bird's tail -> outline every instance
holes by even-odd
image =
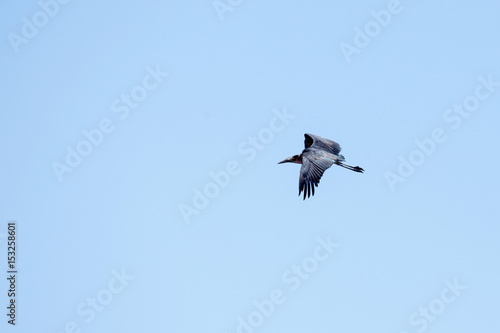
[[[363,173],[364,171],[365,170],[358,166],[356,166],[354,167],[343,163],[339,161],[337,161],[336,164],[350,170],[357,172]]]

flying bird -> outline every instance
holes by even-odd
[[[364,170],[358,166],[355,167],[342,163],[346,159],[340,154],[341,148],[338,143],[322,137],[306,133],[304,142],[305,148],[301,154],[290,157],[278,163],[279,164],[287,162],[301,164],[299,180],[299,196],[304,190],[303,200],[311,195],[314,195],[314,187],[317,187],[324,172],[334,164],[338,165],[353,171],[362,173]]]

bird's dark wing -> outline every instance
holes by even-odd
[[[310,198],[311,192],[314,196],[314,187],[317,187],[324,172],[327,169],[334,163],[332,159],[326,158],[324,152],[314,149],[306,148],[302,153],[302,165],[300,170],[299,185],[299,197],[302,191],[304,191],[303,199],[305,200],[306,196]]]
[[[339,144],[331,140],[318,136],[311,134],[308,133],[304,134],[305,139],[304,144],[305,144],[305,148],[313,148],[317,149],[324,150],[335,155],[339,155],[341,148]]]

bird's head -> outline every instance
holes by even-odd
[[[301,155],[295,155],[293,156],[288,158],[278,163],[279,164],[290,162],[291,163],[295,163],[302,164],[302,160]]]

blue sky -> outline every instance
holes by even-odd
[[[17,221],[16,328],[7,323],[8,281],[0,284],[3,313],[0,325],[5,332],[241,332],[461,332],[498,330],[499,272],[495,265],[500,248],[498,159],[500,90],[500,21],[498,4],[488,1],[351,1],[308,2],[231,0],[123,3],[44,0],[2,4],[0,25],[3,36],[0,80],[4,104],[0,126],[2,162],[0,228],[3,276],[7,277],[7,222]],[[365,168],[364,175],[334,166],[325,172],[314,198],[297,198],[299,165],[276,163],[303,150],[303,133],[313,133],[339,142],[347,163]]]

